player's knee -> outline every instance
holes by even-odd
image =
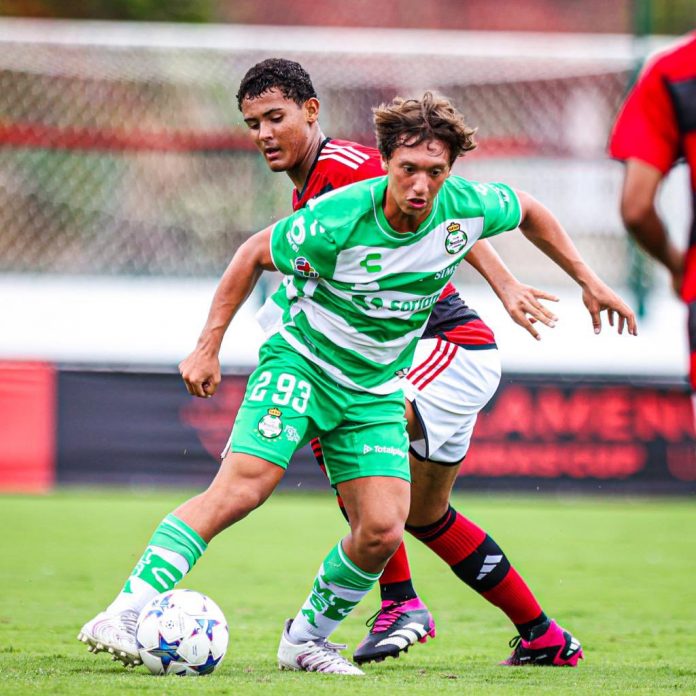
[[[373,524],[371,525],[364,525],[353,531],[353,538],[359,548],[361,553],[377,560],[386,560],[394,554],[403,540],[403,525],[393,524]]]
[[[449,509],[452,483],[448,480],[434,477],[414,477],[414,484],[411,491],[411,504],[406,524],[413,527],[420,527],[429,525],[442,518]],[[429,465],[433,467],[438,467],[437,463]]]
[[[449,495],[434,496],[425,501],[419,502],[417,506],[412,506],[406,524],[407,527],[422,527],[432,524],[443,517],[449,508],[450,499]]]
[[[211,510],[215,511],[217,516],[226,527],[245,517],[264,502],[269,495],[257,486],[249,485],[239,485],[230,490],[224,491],[218,488],[212,487],[204,493],[206,506]]]

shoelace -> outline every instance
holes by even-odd
[[[126,610],[120,614],[120,622],[122,627],[130,634],[134,636],[136,632],[138,616],[138,612],[134,611],[130,611]]]
[[[401,615],[400,609],[405,602],[401,601],[397,601],[392,603],[386,607],[382,607],[366,621],[366,626],[370,628],[370,633],[380,633],[385,631],[390,628],[393,624]]]
[[[315,642],[310,646],[297,659],[300,666],[309,671],[326,672],[328,667],[338,667],[339,669],[354,668],[354,666],[345,658],[339,654],[339,651],[347,649],[347,645],[324,641],[322,642]]]
[[[509,647],[513,649],[513,651],[509,658],[505,662],[512,665],[521,664],[519,657],[521,639],[523,638],[519,635],[515,635],[509,642]]]

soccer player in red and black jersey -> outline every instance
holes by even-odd
[[[692,390],[696,391],[696,216],[692,220],[688,249],[685,253],[676,247],[656,209],[655,202],[659,184],[675,163],[684,158],[689,168],[693,208],[696,212],[696,33],[692,33],[676,47],[659,54],[646,65],[620,111],[610,137],[609,152],[611,156],[625,162],[625,173],[621,199],[621,213],[625,226],[640,245],[670,271],[674,289],[688,306],[690,355],[690,379]]]
[[[515,650],[505,664],[576,665],[582,654],[580,644],[547,615],[499,546],[486,532],[450,506],[450,495],[462,460],[466,454],[477,414],[494,394],[500,379],[500,365],[493,332],[462,299],[449,282],[435,306],[418,348],[406,384],[408,429],[411,442],[412,502],[406,529],[440,556],[460,579],[509,616],[519,634]],[[384,174],[378,150],[360,144],[326,137],[318,124],[320,104],[308,73],[296,62],[270,58],[252,67],[243,78],[236,98],[251,138],[273,172],[285,172],[294,184],[293,209],[301,208],[311,199],[348,184]],[[414,590],[406,551],[403,543],[386,567],[380,581],[382,603],[369,632],[353,655],[357,663],[381,660],[435,635],[433,618]],[[556,298],[517,282],[487,242],[478,242],[467,258],[489,282],[514,320],[537,337],[534,320],[552,326],[556,317],[538,300]],[[315,442],[312,446],[321,464],[321,446]]]

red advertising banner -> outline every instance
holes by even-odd
[[[56,382],[55,367],[45,363],[16,362],[0,362],[0,491],[25,492],[43,492],[53,485],[55,475]]]
[[[496,396],[480,416],[474,434],[470,451],[461,468],[460,476],[482,478],[554,478],[608,480],[620,481],[629,479],[645,483],[669,480],[696,482],[696,443],[691,403],[686,386],[599,380],[520,376],[505,379]]]
[[[44,490],[55,481],[59,484],[205,486],[219,467],[219,454],[224,445],[245,392],[246,376],[227,375],[215,399],[197,400],[186,393],[178,374],[54,368],[49,365],[0,363],[0,490]],[[464,489],[627,491],[650,493],[696,493],[696,441],[687,384],[642,380],[555,376],[506,375],[495,397],[479,416],[469,453],[462,465],[458,484]],[[290,488],[325,488],[327,483],[306,447],[294,457],[283,484]]]

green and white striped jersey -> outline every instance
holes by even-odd
[[[417,341],[425,327],[433,304],[467,252],[477,240],[516,228],[520,221],[520,203],[514,191],[504,184],[481,184],[451,175],[439,192],[430,215],[414,233],[396,233],[386,220],[382,207],[388,177],[357,182],[309,202],[308,206],[275,224],[271,238],[271,253],[275,267],[293,278],[286,286],[289,301],[284,310],[282,336],[294,348],[340,384],[356,390],[385,394],[399,389],[399,379],[409,369]]]

